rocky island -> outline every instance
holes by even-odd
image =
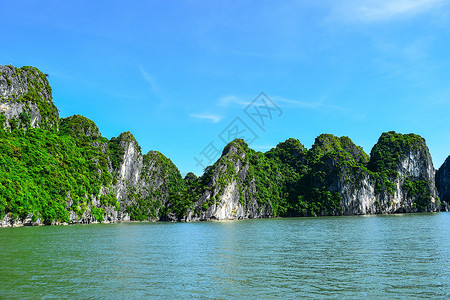
[[[280,217],[379,214],[448,210],[450,198],[450,156],[436,173],[425,139],[417,135],[388,132],[383,133],[368,155],[348,138],[325,134],[318,136],[310,149],[306,149],[297,139],[290,138],[265,153],[253,151],[243,140],[234,140],[225,147],[220,158],[199,177],[190,172],[183,179],[176,165],[161,153],[154,151],[143,154],[137,141],[129,131],[109,140],[101,135],[95,123],[79,114],[61,119],[52,99],[52,91],[45,74],[33,67],[16,68],[10,65],[0,67],[0,221],[1,226],[129,221],[133,220],[192,221]]]

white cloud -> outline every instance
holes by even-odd
[[[218,115],[210,114],[190,114],[189,116],[193,118],[200,119],[202,119],[210,121],[214,123],[217,123],[221,121],[223,117]]]
[[[357,9],[357,13],[358,13],[360,17],[368,21],[373,21],[389,19],[399,16],[412,16],[421,13],[425,12],[436,6],[441,1],[437,0],[399,0],[395,1],[378,1],[368,4],[362,6]]]
[[[411,17],[431,11],[431,10],[440,8],[444,1],[442,0],[392,0],[388,1],[372,0],[357,1],[353,0],[350,0],[335,6],[335,10],[339,16],[344,18],[350,21],[369,22],[389,21],[398,18]]]
[[[237,104],[240,106],[246,106],[252,102],[245,100],[241,97],[240,97],[233,95],[226,95],[228,96],[221,97],[218,102],[218,105],[227,107],[233,104]]]

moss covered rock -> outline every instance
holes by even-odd
[[[58,130],[59,120],[58,110],[52,100],[52,91],[46,75],[36,68],[27,66],[20,68],[16,68],[11,65],[6,66],[0,66],[0,113],[2,116],[0,120],[3,124],[3,126],[12,130],[19,128],[38,128]]]
[[[73,136],[78,137],[91,137],[96,138],[101,136],[101,135],[97,126],[93,121],[83,116],[79,115],[74,115],[69,117],[60,119],[60,131],[64,134]]]

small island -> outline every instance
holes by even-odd
[[[244,140],[236,139],[225,147],[220,158],[199,177],[190,172],[183,179],[176,165],[160,152],[154,151],[143,154],[137,141],[129,131],[109,140],[101,135],[95,123],[80,114],[61,119],[52,99],[52,91],[45,74],[33,67],[16,68],[10,65],[0,67],[0,124],[0,225],[7,226],[131,221],[192,221],[309,216],[324,216],[432,212],[449,209],[450,195],[450,156],[436,173],[425,139],[415,134],[401,134],[393,131],[383,133],[368,155],[349,138],[323,134],[317,137],[311,149],[307,149],[295,138],[288,139],[265,153],[253,151]]]

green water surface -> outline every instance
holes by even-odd
[[[450,298],[450,213],[406,214],[399,215],[278,219],[191,223],[132,223],[8,228],[0,228],[0,299],[40,298],[45,299],[78,298],[86,299],[189,298],[213,299],[222,298],[321,298]]]

